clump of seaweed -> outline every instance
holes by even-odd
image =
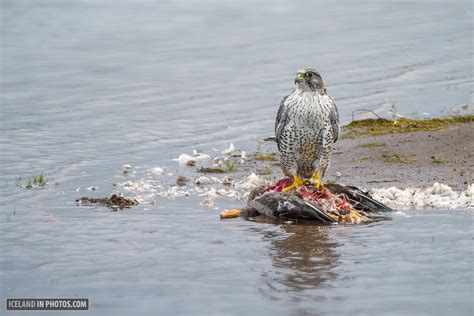
[[[198,169],[197,168],[197,172],[204,173],[225,173],[225,170],[221,168],[217,167],[202,167]]]
[[[40,175],[30,178],[23,184],[21,182],[21,178],[19,178],[20,183],[16,185],[19,187],[29,190],[33,189],[35,187],[43,187],[47,185],[48,184],[48,180],[46,176],[46,174],[42,173]]]
[[[77,205],[95,205],[104,206],[116,211],[119,209],[129,208],[132,206],[138,205],[139,203],[137,200],[129,198],[124,197],[116,194],[112,194],[111,197],[101,198],[96,198],[82,197],[76,200]]]
[[[343,135],[344,138],[353,138],[367,136],[375,136],[379,135],[403,133],[422,131],[435,131],[447,128],[451,124],[470,122],[474,122],[474,114],[469,114],[469,115],[438,118],[422,119],[410,119],[402,117],[395,120],[390,120],[381,118],[375,119],[368,119],[352,121],[352,122],[344,127],[346,130]]]

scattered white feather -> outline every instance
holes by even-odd
[[[149,172],[156,175],[164,175],[164,173],[165,173],[163,168],[159,167],[156,167],[148,169]]]
[[[163,191],[163,188],[159,182],[152,180],[140,179],[136,181],[128,181],[121,183],[116,184],[121,187],[125,190],[129,192],[133,192],[135,195],[135,199],[142,203],[153,203],[155,199],[157,192]]]
[[[48,214],[48,215],[44,220],[43,218],[43,222],[55,222],[56,220],[56,216],[53,214]]]
[[[195,180],[195,184],[198,185],[208,185],[218,183],[220,182],[220,180],[214,177],[201,176]]]
[[[216,197],[224,197],[245,200],[248,196],[250,191],[259,186],[265,186],[271,182],[261,177],[253,173],[243,179],[235,181],[226,176],[221,179],[215,177],[205,176],[201,176],[195,180],[196,186],[183,188],[184,187],[173,186],[168,189],[163,188],[161,182],[148,178],[144,178],[134,181],[128,181],[116,184],[125,190],[134,193],[136,199],[142,203],[149,202],[154,202],[155,197],[163,197],[173,199],[180,197],[199,196],[205,196],[206,199],[212,199]],[[469,185],[467,189],[463,191],[455,191],[447,185],[435,183],[432,186],[419,188],[411,187],[403,189],[393,187],[370,190],[371,195],[377,200],[399,211],[405,209],[419,209],[434,208],[457,209],[467,209],[474,210],[474,184]],[[201,155],[194,157],[184,154],[175,160],[185,163],[186,159],[207,159],[208,155]],[[148,170],[152,173],[157,174],[166,174],[164,170],[160,167],[156,167]],[[394,215],[404,216],[404,213],[394,213]],[[89,187],[88,190],[92,190],[97,189],[97,187]]]
[[[220,196],[222,197],[226,197],[234,199],[241,199],[243,195],[239,192],[235,190],[229,189],[222,189],[210,188],[210,189],[199,194],[201,196],[205,196],[209,198],[214,198]]]
[[[211,188],[211,189],[200,194],[199,193],[200,196],[215,197],[218,195],[216,190],[215,188]]]
[[[208,208],[212,208],[214,205],[214,200],[213,200],[209,198],[206,199],[201,202],[201,206],[207,207]]]
[[[120,186],[121,186],[127,190],[130,191],[139,191],[150,190],[154,190],[162,188],[157,181],[150,180],[144,179],[140,179],[136,181],[128,181],[121,183],[116,184]]]
[[[255,187],[270,184],[270,182],[260,177],[254,173],[252,173],[244,180],[236,184],[236,188],[243,189],[247,191],[249,191],[255,188]]]
[[[217,195],[230,198],[237,199],[241,199],[242,196],[238,191],[229,189],[220,189],[216,191]]]
[[[230,154],[236,150],[236,149],[233,143],[230,143],[229,147],[221,152],[223,153],[221,154]]]
[[[388,205],[393,208],[400,208],[404,209],[413,208],[417,209],[430,208],[442,208],[453,209],[457,208],[468,209],[474,209],[474,184],[469,185],[465,191],[459,192],[454,191],[451,187],[436,182],[430,187],[415,188],[411,187],[401,189],[394,187],[375,189],[370,190],[372,197],[379,201]]]
[[[193,156],[186,154],[182,153],[178,158],[174,159],[173,160],[173,161],[177,161],[181,164],[186,165],[193,161],[195,162],[198,161],[206,160],[212,158],[208,155],[204,154],[198,154],[197,156]]]
[[[171,188],[166,191],[162,191],[157,193],[158,196],[165,197],[170,199],[174,199],[178,197],[188,197],[192,194],[189,191],[180,189],[180,188],[176,186],[172,186]]]
[[[225,185],[233,185],[234,183],[234,182],[230,177],[226,176],[222,179],[222,184]]]

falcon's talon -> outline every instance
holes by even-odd
[[[314,186],[319,189],[317,190],[323,191],[324,189],[324,185],[320,175],[320,172],[316,172],[311,179],[314,183]]]
[[[293,183],[289,186],[283,189],[283,192],[288,192],[301,186],[306,184],[307,181],[304,179],[299,175],[295,175],[293,178]]]

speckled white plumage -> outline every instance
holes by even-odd
[[[339,116],[334,100],[327,94],[320,75],[314,70],[309,68],[299,72],[296,80],[297,88],[282,100],[276,119],[275,130],[277,143],[281,154],[280,158],[283,171],[288,176],[298,174],[308,179],[316,172],[323,174],[329,165],[330,156],[333,146],[339,135]]]

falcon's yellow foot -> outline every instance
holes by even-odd
[[[320,172],[315,172],[317,173],[314,173],[312,178],[311,179],[313,183],[314,181],[316,187],[321,191],[325,188],[324,187],[323,182],[320,175]]]
[[[301,186],[306,184],[306,180],[305,180],[299,175],[295,175],[293,178],[293,183],[289,186],[283,189],[283,192],[288,192]]]

